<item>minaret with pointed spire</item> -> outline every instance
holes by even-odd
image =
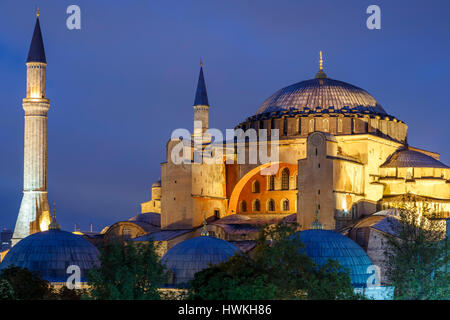
[[[39,10],[36,11],[36,22],[33,35],[26,62],[27,70],[26,98],[23,99],[23,108],[25,112],[24,151],[24,181],[23,196],[14,232],[13,237],[13,245],[30,234],[41,231],[46,231],[51,220],[47,196],[47,113],[49,109],[49,101],[46,97],[45,93],[46,87],[46,69],[47,63],[44,48],[39,19]]]
[[[205,81],[203,71],[203,64],[200,60],[200,70],[196,93],[193,108],[194,106],[194,137],[201,136],[208,130],[209,126],[209,104],[207,94]]]

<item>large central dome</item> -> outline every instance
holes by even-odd
[[[286,110],[290,110],[303,112],[306,108],[314,110],[318,107],[325,109],[333,107],[336,111],[348,106],[349,111],[356,109],[359,111],[367,111],[378,114],[387,114],[382,106],[367,92],[360,88],[344,82],[327,78],[324,76],[313,79],[300,82],[286,87],[279,90],[266,100],[257,111],[256,115],[266,113]]]

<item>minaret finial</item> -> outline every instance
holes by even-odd
[[[37,7],[36,16],[38,18],[39,18],[40,12],[39,11],[39,7]]]
[[[53,202],[53,214],[51,218],[51,223],[49,225],[49,230],[59,230],[60,228],[60,226],[56,220],[56,204],[57,203]]]
[[[204,213],[203,225],[201,233],[201,236],[209,236],[209,233],[207,229],[206,215]]]
[[[320,204],[316,203],[315,218],[315,219],[311,224],[311,229],[319,229],[319,230],[323,229],[323,227],[319,220],[319,216],[318,218],[319,212],[319,205]]]
[[[200,58],[200,67],[202,68],[203,65],[202,58]]]

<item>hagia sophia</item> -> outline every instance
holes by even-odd
[[[237,252],[251,252],[261,227],[281,222],[298,224],[298,231],[308,253],[317,263],[324,263],[329,258],[335,259],[348,268],[355,287],[365,287],[370,265],[379,265],[383,271],[384,238],[390,231],[387,218],[396,216],[399,205],[406,202],[414,203],[419,209],[430,205],[434,218],[450,221],[450,168],[439,160],[439,153],[414,147],[408,144],[406,123],[386,109],[368,92],[354,85],[330,78],[325,72],[321,52],[318,72],[313,77],[277,90],[257,108],[250,107],[245,111],[253,114],[245,119],[237,119],[236,130],[255,130],[257,140],[233,141],[231,151],[218,162],[211,163],[190,161],[179,164],[171,156],[179,145],[183,154],[203,153],[209,147],[213,154],[223,145],[208,138],[210,126],[209,113],[214,111],[213,97],[208,97],[204,72],[201,64],[193,106],[193,120],[201,126],[193,125],[193,134],[188,139],[171,138],[166,145],[166,161],[161,164],[161,179],[151,184],[151,199],[141,204],[141,212],[105,227],[101,232],[68,232],[60,230],[55,217],[51,215],[47,198],[47,112],[50,106],[45,90],[47,64],[38,15],[27,60],[27,94],[23,101],[25,124],[24,193],[13,237],[13,247],[2,255],[1,269],[14,264],[38,270],[51,282],[63,283],[65,269],[72,264],[82,265],[83,272],[98,264],[96,246],[115,237],[137,243],[155,241],[160,244],[159,255],[173,275],[170,286],[185,285],[196,272],[208,266],[225,261]],[[278,162],[265,161],[259,154],[255,163],[237,163],[238,150],[243,148],[247,160],[251,149],[263,143],[278,147]],[[381,284],[387,284],[382,271]],[[267,172],[275,163],[277,169]],[[331,247],[335,250],[321,250]]]

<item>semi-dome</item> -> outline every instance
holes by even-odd
[[[351,280],[353,287],[365,287],[370,273],[367,273],[367,269],[372,263],[370,259],[363,249],[355,242],[349,238],[331,230],[312,229],[296,233],[305,246],[305,252],[316,264],[321,265],[326,264],[329,259],[336,260],[345,269],[349,270]]]
[[[449,167],[441,162],[430,156],[418,151],[412,150],[408,148],[401,148],[390,156],[387,160],[381,167],[384,168],[396,168],[406,167],[429,168],[439,168],[448,169]]]
[[[201,236],[186,240],[176,245],[167,251],[166,254],[162,257],[161,262],[173,273],[173,285],[182,285],[193,279],[195,274],[211,265],[215,265],[226,261],[236,253],[240,252],[240,249],[234,245],[224,240],[208,236]]]
[[[332,106],[335,111],[341,110],[348,112],[355,110],[359,112],[364,112],[369,111],[370,113],[386,115],[386,112],[373,96],[364,90],[348,83],[324,77],[316,77],[318,78],[299,82],[276,91],[273,95],[266,99],[257,111],[255,115],[286,110],[298,112],[303,112],[307,110],[315,110],[318,106],[322,109],[330,109]]]
[[[0,270],[11,266],[15,266],[39,272],[42,278],[51,282],[66,282],[68,278],[67,269],[70,265],[75,265],[80,267],[81,275],[81,282],[87,282],[87,271],[92,268],[99,266],[99,253],[96,247],[79,235],[57,229],[51,229],[47,231],[32,234],[18,242],[15,246],[11,248],[0,265]]]

